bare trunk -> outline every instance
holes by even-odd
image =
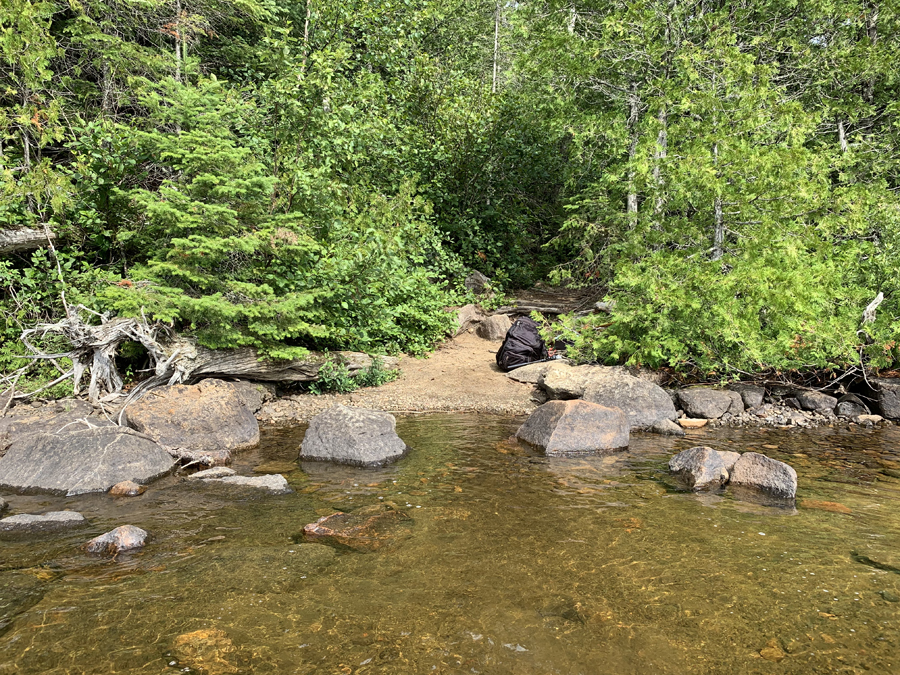
[[[637,85],[633,84],[628,97],[629,113],[627,124],[629,130],[630,140],[628,152],[629,165],[633,166],[635,159],[639,137],[637,127],[639,116],[640,101],[637,92]],[[635,185],[636,172],[629,168],[628,179],[628,191],[626,205],[629,227],[636,226],[638,207],[638,197]]]
[[[21,251],[33,250],[47,245],[48,239],[45,232],[41,230],[28,228],[18,228],[9,230],[0,230],[0,255],[4,255],[12,252]],[[51,239],[55,237],[51,232]]]
[[[499,68],[499,36],[500,14],[500,2],[498,1],[495,8],[495,31],[494,40],[493,63],[492,93],[496,93]]]
[[[306,11],[304,29],[303,37],[304,45],[304,52],[302,62],[302,71],[305,72],[309,50],[309,32],[311,13],[311,0],[306,0]]]
[[[665,200],[663,193],[663,181],[661,173],[661,167],[662,161],[667,157],[667,111],[664,106],[658,113],[659,130],[657,140],[657,146],[655,154],[655,162],[653,170],[653,177],[657,194],[654,207],[654,215],[658,220],[664,208]]]
[[[718,260],[724,255],[724,226],[723,207],[721,195],[716,195],[714,202],[714,232],[713,239],[712,260]],[[717,165],[718,161],[718,143],[713,144],[714,163]]]
[[[842,120],[838,120],[837,124],[839,141],[840,149],[842,153],[846,153],[849,148],[845,130],[844,124]]]
[[[181,2],[178,0],[176,3],[175,39],[175,49],[176,69],[175,80],[181,82],[182,62],[181,20]]]
[[[871,10],[867,17],[866,24],[866,32],[873,50],[876,45],[878,40],[877,22],[879,15],[879,9],[876,4]],[[869,103],[872,103],[874,96],[875,78],[873,77],[866,82],[864,92],[864,100]]]

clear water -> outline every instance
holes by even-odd
[[[11,500],[19,513],[74,508],[90,518],[91,528],[38,540],[0,541],[0,673],[341,673],[625,674],[630,673],[900,673],[900,480],[884,473],[900,475],[900,428],[872,431],[701,431],[684,440],[636,435],[628,452],[608,457],[545,459],[508,441],[521,419],[470,415],[431,415],[399,419],[398,432],[415,451],[393,467],[374,471],[308,463],[285,475],[297,492],[283,497],[240,492],[168,478],[139,498],[15,496]],[[693,494],[680,490],[664,470],[670,454],[698,443],[724,449],[753,449],[790,462],[800,474],[797,510],[738,500],[732,492]],[[347,511],[385,501],[391,501],[411,517],[390,546],[371,554],[302,543],[302,526],[338,509]],[[142,553],[112,560],[87,557],[78,547],[90,537],[127,522],[150,530],[154,539]],[[245,474],[261,463],[285,471],[296,458],[303,430],[267,432],[259,450],[239,456],[236,468]],[[802,500],[840,503],[850,514],[803,506]]]

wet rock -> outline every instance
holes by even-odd
[[[518,439],[540,448],[549,456],[562,456],[627,448],[629,441],[629,422],[623,411],[580,400],[550,401],[534,411],[516,433]]]
[[[130,481],[123,481],[112,486],[109,491],[109,494],[115,496],[138,496],[142,494],[147,490],[147,486],[138,484],[138,483],[128,480]]]
[[[39,603],[44,596],[47,586],[47,580],[32,574],[23,574],[21,570],[0,572],[0,637],[15,619]],[[17,672],[16,668],[7,660],[8,669],[0,664],[0,673],[12,675]]]
[[[172,654],[177,660],[178,664],[207,675],[235,675],[248,670],[249,658],[238,649],[224,631],[216,628],[207,628],[177,636],[174,641]]]
[[[862,415],[867,415],[871,413],[869,409],[855,394],[844,394],[838,401],[834,411],[836,416],[844,418],[853,418]]]
[[[488,316],[476,326],[476,335],[483,339],[493,341],[502,341],[512,324],[509,316],[502,314]]]
[[[54,511],[43,514],[20,514],[0,519],[0,533],[19,534],[26,534],[56,531],[70,529],[89,524],[83,515],[74,511]]]
[[[474,328],[484,320],[488,316],[481,308],[474,304],[468,304],[459,309],[458,314],[458,323],[459,327],[455,335],[458,336]]]
[[[900,419],[900,378],[876,378],[871,380],[877,391],[877,397],[878,405],[882,415],[886,418],[894,420]]]
[[[801,391],[796,393],[796,399],[804,410],[814,411],[823,414],[828,414],[833,412],[838,402],[838,399],[818,391]]]
[[[554,365],[558,365],[559,362],[544,362],[542,363],[535,363],[520,367],[508,372],[506,376],[510,379],[523,383],[534,384],[538,384],[548,369]]]
[[[227,467],[218,466],[203,470],[187,476],[187,480],[202,480],[220,478],[236,475],[236,471]]]
[[[785,463],[770,458],[764,455],[753,452],[747,452],[742,454],[740,458],[735,464],[730,476],[730,484],[764,490],[779,498],[791,499],[795,498],[797,485],[797,475],[794,469]]]
[[[491,290],[491,279],[479,271],[473,271],[464,279],[464,287],[477,295],[483,294]]]
[[[741,453],[730,451],[717,451],[725,466],[730,475],[733,470],[734,466],[741,456]]]
[[[100,555],[115,555],[121,552],[139,549],[145,545],[149,534],[143,529],[130,525],[125,525],[116,528],[87,542],[84,548],[88,553]]]
[[[251,413],[256,414],[262,408],[264,404],[273,400],[276,395],[276,388],[272,384],[238,380],[230,383],[236,390],[240,398]]]
[[[762,658],[769,661],[777,663],[783,660],[787,655],[778,644],[776,640],[771,640],[759,653]]]
[[[895,603],[900,602],[900,596],[890,591],[887,590],[883,590],[879,593],[883,599],[888,602]]]
[[[729,476],[724,463],[718,452],[710,447],[698,446],[681,452],[676,455],[669,461],[668,468],[690,487],[695,489],[699,489],[710,486],[717,486],[726,482]]]
[[[393,542],[395,529],[405,522],[409,521],[409,517],[402,512],[386,507],[375,506],[364,508],[352,513],[337,512],[323,517],[314,523],[305,526],[303,532],[307,539],[341,546],[364,552],[378,550]]]
[[[92,492],[106,492],[114,485],[125,480],[147,483],[170,472],[174,465],[173,458],[154,441],[130,429],[121,427],[103,427],[90,429],[71,427],[56,434],[35,433],[14,441],[6,455],[0,459],[0,486],[14,490],[74,495]]]
[[[756,408],[763,404],[763,400],[765,395],[765,389],[761,387],[745,383],[732,383],[727,386],[728,390],[737,392],[741,398],[745,408],[749,409]]]
[[[212,483],[216,483],[234,486],[245,487],[260,489],[265,489],[274,494],[286,494],[292,492],[285,478],[279,474],[269,474],[267,475],[250,477],[237,475],[218,478],[208,478],[203,482]]]
[[[683,418],[677,419],[677,423],[686,429],[694,429],[701,428],[707,425],[709,421],[708,419],[701,419]]]
[[[632,429],[648,429],[661,420],[676,421],[676,410],[671,398],[661,387],[650,382],[636,378],[619,369],[613,368],[603,368],[593,374],[585,389],[583,400],[610,408],[619,408],[627,415]]]
[[[127,424],[154,439],[176,458],[198,462],[209,466],[229,463],[233,452],[257,446],[259,439],[259,428],[256,418],[244,402],[236,387],[221,380],[207,379],[196,385],[174,385],[154,389],[126,409]]]
[[[682,408],[689,417],[696,418],[717,419],[722,417],[725,413],[740,414],[744,408],[740,394],[730,390],[723,390],[704,387],[696,387],[678,391],[678,398]]]
[[[8,502],[4,499],[0,497],[0,516],[8,510],[9,506]]]
[[[666,436],[684,437],[685,433],[684,429],[678,424],[667,419],[663,419],[656,422],[646,429],[650,432]]]
[[[312,418],[301,445],[301,459],[306,460],[316,460],[368,467],[382,466],[401,458],[409,449],[395,432],[396,420],[391,414],[338,405]]]

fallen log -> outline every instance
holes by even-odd
[[[33,250],[48,245],[48,233],[43,230],[22,227],[9,230],[0,230],[0,255],[21,251]],[[53,233],[49,231],[49,236],[51,240],[56,237]]]

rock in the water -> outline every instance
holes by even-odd
[[[407,446],[395,432],[396,420],[391,414],[338,405],[312,418],[301,445],[301,459],[306,460],[316,460],[368,467],[381,466],[401,458],[407,452]]]
[[[304,527],[304,534],[307,539],[338,545],[360,551],[375,551],[394,541],[394,531],[397,526],[409,520],[408,516],[402,512],[385,507],[375,506],[364,508],[352,513],[336,512]]]
[[[55,531],[69,529],[80,526],[87,525],[88,521],[80,513],[72,511],[56,511],[43,514],[19,514],[0,519],[0,533],[31,533]]]
[[[591,381],[587,384],[583,400],[611,408],[620,408],[628,417],[632,429],[649,429],[662,420],[676,421],[676,410],[671,398],[663,389],[655,384],[632,376],[620,369],[606,368],[592,374]]]
[[[130,525],[125,525],[116,528],[87,542],[85,549],[88,553],[104,555],[115,555],[123,551],[134,550],[144,547],[149,534],[143,529]]]
[[[648,428],[648,431],[662,435],[681,437],[685,437],[685,432],[682,427],[668,419],[664,419],[658,421]]]
[[[717,451],[725,466],[730,475],[733,470],[735,464],[740,459],[741,453],[730,451]]]
[[[823,414],[828,414],[833,412],[838,402],[836,398],[817,391],[799,391],[795,393],[795,397],[799,403],[802,409],[817,412]]]
[[[519,367],[509,371],[506,375],[508,378],[522,383],[534,384],[538,384],[549,368],[554,365],[558,365],[559,362],[543,362],[541,363],[535,363]]]
[[[173,458],[151,439],[130,429],[121,427],[103,427],[90,429],[71,427],[57,434],[38,433],[29,435],[13,442],[6,455],[0,459],[0,486],[27,492],[47,492],[70,495],[92,492],[106,492],[114,485],[125,480],[146,483],[170,472],[174,465]]]
[[[455,335],[460,335],[474,328],[484,320],[487,316],[485,312],[478,306],[474,304],[468,304],[459,309],[458,314],[458,323],[459,327]]]
[[[236,475],[236,471],[228,467],[219,466],[208,469],[199,471],[186,477],[189,480],[200,480],[222,478]]]
[[[492,341],[502,341],[512,324],[510,318],[504,314],[490,315],[476,326],[476,335],[481,338]]]
[[[882,415],[886,418],[894,420],[900,418],[900,379],[896,378],[876,378],[870,380],[876,386],[878,404]]]
[[[473,271],[464,279],[464,287],[477,295],[480,295],[491,290],[491,279],[479,271]]]
[[[717,451],[711,448],[703,446],[698,446],[681,452],[674,456],[669,462],[668,466],[670,471],[676,474],[691,488],[698,489],[710,486],[717,486],[726,482],[729,476],[723,460]]]
[[[735,464],[730,476],[730,484],[745,486],[764,490],[780,498],[792,499],[796,496],[797,480],[797,475],[795,470],[787,464],[754,452],[747,452],[742,454],[740,458]]]
[[[230,383],[214,379],[207,379],[196,385],[176,385],[156,388],[125,410],[128,425],[146,434],[155,440],[175,457],[208,465],[217,465],[229,463],[232,452],[253,447],[259,443],[259,426],[252,412],[247,407],[237,389]]]
[[[147,486],[141,485],[133,481],[129,480],[127,481],[123,481],[112,486],[109,491],[109,494],[115,496],[138,496],[142,494],[147,490]]]
[[[175,638],[172,652],[178,663],[187,669],[209,675],[236,675],[249,671],[250,655],[237,648],[224,631],[214,628],[208,628],[180,635]]]
[[[718,419],[726,413],[739,414],[743,411],[743,402],[739,393],[734,391],[709,388],[705,387],[696,387],[679,391],[678,396],[681,406],[687,415],[693,418]]]
[[[765,394],[765,389],[761,387],[745,383],[736,382],[728,385],[728,390],[737,392],[741,397],[744,407],[748,409],[756,408],[762,405]]]
[[[581,398],[584,394],[587,385],[591,376],[597,368],[590,366],[573,366],[563,362],[552,362],[538,382],[550,400],[565,400]]]
[[[838,401],[834,411],[836,416],[844,418],[854,418],[860,415],[867,415],[871,412],[867,406],[854,394],[844,394]]]
[[[540,448],[549,456],[561,456],[624,449],[629,445],[629,422],[623,411],[580,400],[550,401],[534,411],[516,433],[518,439]]]
[[[286,494],[292,492],[285,478],[279,474],[270,474],[266,475],[250,477],[246,476],[228,476],[220,478],[213,478],[205,479],[205,482],[212,482],[243,487],[248,487],[262,489],[266,489],[275,494]]]
[[[0,497],[0,516],[8,510],[9,506],[8,502],[4,499]]]

